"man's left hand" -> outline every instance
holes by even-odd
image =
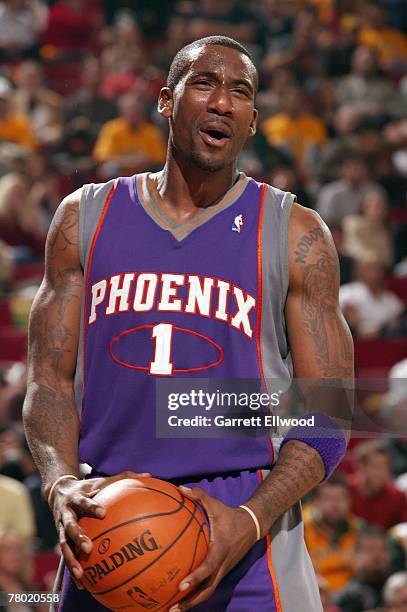
[[[205,510],[209,521],[210,537],[208,553],[202,564],[186,577],[182,581],[179,586],[180,591],[192,589],[187,597],[171,608],[169,612],[183,612],[207,600],[213,593],[222,579],[245,555],[256,542],[256,527],[250,515],[243,509],[230,507],[211,497],[201,488],[190,489],[186,487],[180,486],[180,490],[184,496],[201,505]]]

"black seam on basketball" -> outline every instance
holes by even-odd
[[[123,523],[119,525],[113,526],[107,530],[91,538],[92,542],[105,535],[115,529],[125,525],[130,524],[146,518],[153,517],[163,516],[167,515],[174,514],[183,508],[190,514],[199,525],[201,524],[198,519],[195,515],[195,510],[196,506],[194,503],[194,512],[192,513],[190,509],[185,505],[185,498],[181,493],[181,500],[180,500],[166,492],[156,489],[152,487],[148,487],[143,485],[132,485],[128,487],[131,489],[145,489],[151,491],[160,493],[165,496],[177,502],[180,506],[176,510],[169,512],[159,513],[151,515],[145,515],[136,519],[132,519]]]
[[[208,536],[209,534],[209,526],[207,522],[206,521],[203,525],[202,523],[202,533],[204,537],[206,545],[209,547],[209,539],[208,539],[206,534],[204,530],[205,525],[206,526],[208,531]]]
[[[111,588],[103,591],[88,591],[93,595],[104,595],[113,591],[123,586],[132,580],[138,577],[150,567],[155,564],[158,560],[168,552],[182,536],[188,528],[194,518],[193,514],[189,519],[187,523],[174,540],[171,544],[160,553],[154,560],[149,563],[141,570],[127,579],[123,583],[118,584]],[[194,515],[197,508],[197,506],[194,506]]]
[[[178,509],[168,512],[152,514],[143,515],[133,519],[131,519],[122,523],[114,525],[108,529],[94,537],[90,539],[93,542],[105,535],[117,529],[130,524],[138,522],[147,518],[156,518],[162,516],[167,516],[172,515],[180,511],[183,507],[181,504]]]
[[[200,535],[203,534],[204,536],[205,542],[207,547],[206,539],[204,531],[204,526],[206,525],[201,525],[196,539],[194,552],[193,553],[192,560],[188,571],[188,575],[190,573],[195,561],[196,556],[199,542]]]

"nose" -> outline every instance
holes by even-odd
[[[211,95],[208,100],[208,111],[218,115],[229,116],[233,113],[233,103],[231,95],[229,90],[226,87],[220,86],[214,89]]]

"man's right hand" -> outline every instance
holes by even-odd
[[[78,519],[83,516],[88,516],[102,519],[106,513],[106,508],[93,499],[96,494],[108,485],[125,478],[133,478],[151,476],[147,473],[135,473],[131,471],[126,471],[114,476],[92,478],[85,480],[64,479],[54,488],[50,502],[50,506],[53,513],[58,534],[61,551],[67,567],[71,574],[78,588],[83,589],[82,579],[83,575],[83,570],[76,556],[81,551],[89,554],[92,549],[92,542],[81,529],[78,523]]]

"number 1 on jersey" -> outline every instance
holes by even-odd
[[[152,332],[152,336],[155,340],[154,360],[150,364],[150,374],[161,375],[172,375],[173,364],[170,360],[171,354],[171,346],[173,325],[168,323],[161,323],[154,326]]]

